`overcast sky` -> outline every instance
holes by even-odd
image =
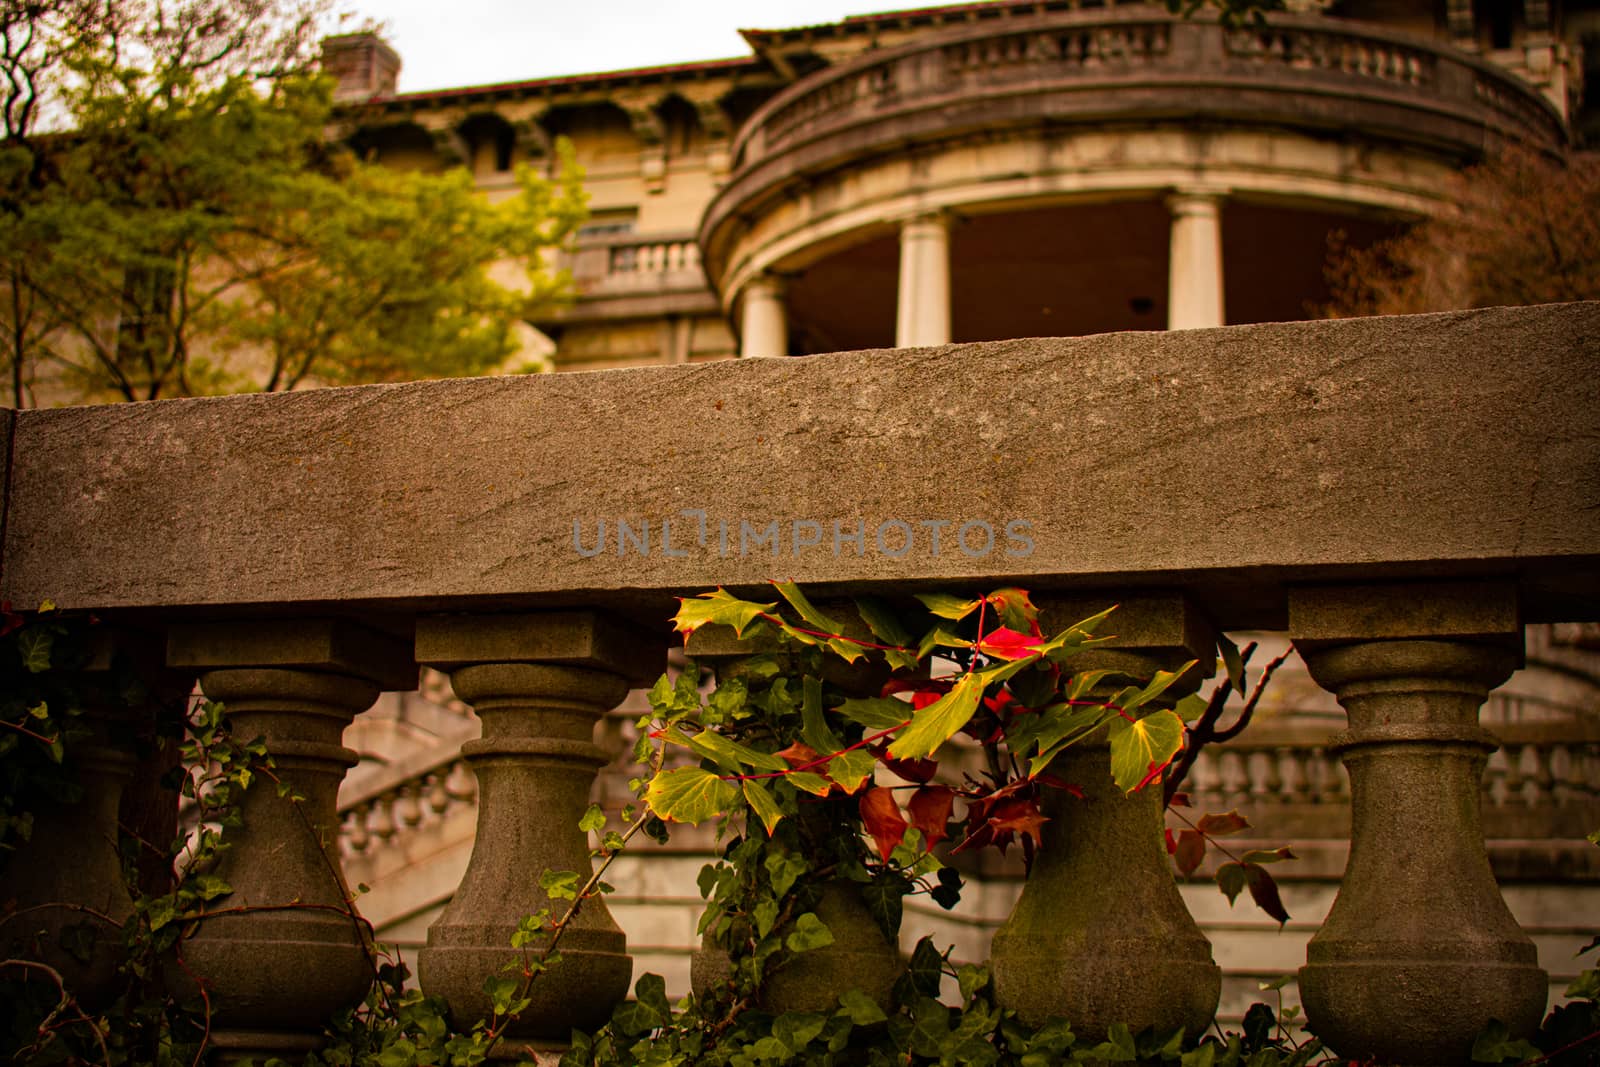
[[[360,15],[386,22],[390,42],[403,58],[399,90],[407,92],[747,55],[749,50],[736,31],[743,28],[782,28],[834,21],[847,15],[928,6],[925,0],[593,0],[347,0]]]

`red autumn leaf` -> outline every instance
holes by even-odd
[[[1191,805],[1190,794],[1185,791],[1179,791],[1174,793],[1168,806],[1175,807],[1188,807]]]
[[[0,638],[8,635],[23,626],[26,620],[23,615],[13,612],[11,601],[0,601]]]
[[[975,646],[979,652],[1001,659],[1012,660],[1024,658],[1038,653],[1043,642],[1042,638],[1018,632],[1005,626],[1000,626],[981,637]]]
[[[1003,689],[993,697],[984,697],[982,703],[989,711],[997,715],[1001,715],[1014,706],[1020,709],[1020,706],[1009,689]]]
[[[1169,855],[1176,853],[1177,847],[1177,841],[1170,828],[1163,828],[1165,848]]]
[[[913,695],[911,702],[913,709],[920,710],[937,702],[946,694],[941,691],[929,689],[916,691]]]
[[[1254,902],[1264,911],[1282,924],[1287,922],[1290,917],[1283,905],[1276,882],[1265,868],[1253,863],[1244,863],[1243,867],[1247,886]]]
[[[1192,874],[1200,865],[1204,858],[1206,847],[1206,840],[1205,836],[1193,830],[1183,830],[1180,834],[1174,851],[1178,869],[1184,875]]]
[[[996,834],[1012,832],[1031,836],[1036,846],[1042,845],[1040,829],[1047,819],[1039,810],[1035,801],[1030,798],[1011,798],[995,806],[987,821],[989,826]]]
[[[947,824],[951,814],[955,793],[947,786],[925,786],[914,793],[907,806],[910,817],[910,825],[918,829],[923,835],[925,846],[929,848],[947,837]]]
[[[887,861],[896,846],[901,843],[908,825],[897,804],[891,789],[883,787],[876,787],[862,794],[859,804],[859,808],[863,824],[876,843],[882,859]]]
[[[890,771],[906,781],[918,784],[924,784],[932,780],[938,770],[938,761],[930,759],[914,759],[908,760],[898,759],[888,756],[886,748],[880,746],[873,749],[874,754]]]
[[[796,741],[786,748],[773,754],[789,763],[791,768],[811,765],[819,760],[820,754],[814,749],[800,741]]]
[[[1211,813],[1201,816],[1196,825],[1197,831],[1210,836],[1224,836],[1236,833],[1249,828],[1249,822],[1234,809],[1224,814]]]

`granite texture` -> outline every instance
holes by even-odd
[[[898,582],[925,587],[1013,578],[1035,588],[1182,585],[1228,627],[1282,627],[1285,581],[1513,575],[1528,618],[1592,618],[1600,601],[1600,377],[1600,302],[1400,317],[1049,339],[549,376],[476,379],[18,413],[0,596],[22,605],[50,596],[66,607],[232,611],[444,611],[610,604],[659,625],[674,594],[785,577],[846,591]],[[778,545],[760,540],[775,521]]]

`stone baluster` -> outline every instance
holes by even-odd
[[[1290,594],[1290,632],[1314,679],[1335,694],[1348,716],[1349,730],[1333,742],[1349,773],[1352,798],[1352,845],[1341,889],[1322,929],[1312,940],[1298,982],[1311,1027],[1342,1058],[1420,1065],[1468,1062],[1474,1037],[1494,1018],[1524,1036],[1538,1024],[1549,989],[1546,974],[1537,966],[1535,948],[1505,906],[1488,862],[1479,814],[1481,776],[1496,739],[1478,725],[1478,713],[1490,689],[1504,681],[1521,662],[1521,632],[1513,586],[1497,583],[1299,588]]]
[[[457,695],[472,706],[482,723],[483,736],[462,746],[478,782],[478,817],[472,857],[453,899],[432,927],[418,959],[421,988],[446,1000],[457,1023],[464,1026],[491,1014],[491,1001],[482,986],[486,977],[507,974],[504,967],[523,958],[510,944],[521,918],[549,906],[554,920],[565,914],[570,902],[550,899],[539,884],[545,870],[576,872],[586,880],[592,869],[587,835],[577,827],[605,753],[593,741],[596,724],[637,684],[651,682],[664,666],[665,639],[629,628],[610,616],[590,611],[557,611],[503,616],[439,616],[418,620],[416,658],[449,673]],[[593,1029],[605,1022],[628,990],[632,967],[624,936],[599,896],[586,901],[558,945],[560,960],[532,982],[531,1003],[504,1032],[519,1044],[564,1042],[573,1028]]]
[[[158,643],[145,634],[103,631],[93,641],[86,661],[77,667],[84,713],[77,724],[88,729],[89,737],[66,748],[65,762],[82,792],[74,802],[52,799],[33,808],[30,837],[0,863],[0,900],[10,908],[0,921],[0,953],[51,967],[81,1004],[94,1011],[113,996],[121,950],[121,926],[134,909],[124,878],[118,843],[119,808],[136,763],[125,738],[135,715],[156,716],[158,695],[132,707],[116,694],[131,671],[154,693],[161,688],[152,668],[160,663]],[[54,997],[54,979],[40,977]],[[170,835],[152,845],[165,849]]]
[[[1012,915],[995,935],[991,958],[998,1000],[1031,1026],[1057,1015],[1069,1019],[1082,1040],[1101,1041],[1113,1023],[1127,1023],[1135,1033],[1150,1025],[1166,1032],[1181,1026],[1194,1035],[1209,1025],[1219,1001],[1221,977],[1209,944],[1184,905],[1162,842],[1162,800],[1159,785],[1125,796],[1109,776],[1109,744],[1098,738],[1071,747],[1052,763],[1051,773],[1082,788],[1082,800],[1056,790],[1046,792],[1043,844]],[[1102,632],[1117,635],[1116,642],[1079,654],[1069,666],[1073,672],[1106,667],[1140,679],[1198,658],[1199,666],[1167,692],[1168,702],[1193,689],[1214,670],[1214,640],[1209,626],[1182,595],[1151,595],[1123,599]],[[1045,632],[1090,615],[1114,601],[1047,605]],[[1107,700],[1130,679],[1110,678],[1090,695]]]
[[[771,1012],[833,1010],[841,993],[854,987],[887,1011],[892,1008],[894,986],[904,969],[898,950],[871,915],[859,885],[839,878],[826,884],[813,911],[834,937],[833,944],[797,956],[780,969],[769,971],[761,986],[760,1007]],[[685,651],[695,662],[716,672],[720,682],[730,666],[756,653],[784,655],[785,646],[776,638],[737,639],[727,627],[697,629],[687,640]],[[851,665],[831,656],[824,661],[823,680],[855,696],[876,696],[891,673],[884,665],[864,658]],[[704,1003],[729,982],[732,970],[727,952],[709,945],[709,932],[691,961],[691,988]],[[819,609],[840,623],[843,633],[870,641],[871,635],[850,604],[824,601]],[[800,817],[804,833],[815,838],[837,830],[837,813],[824,804],[805,808]]]
[[[338,856],[337,787],[358,755],[341,744],[343,729],[383,691],[415,688],[417,671],[405,642],[346,620],[314,619],[183,624],[169,629],[168,665],[197,672],[205,696],[226,705],[236,739],[263,738],[279,779],[304,800],[294,802],[261,778],[242,794],[242,826],[227,833],[232,845],[221,854],[213,872],[234,889],[209,907],[224,913],[204,920],[180,948],[185,971],[206,985],[211,1011],[212,1043],[231,1058],[289,1057],[314,1047],[325,1023],[338,1011],[359,1004],[375,976],[365,929],[353,915]]]

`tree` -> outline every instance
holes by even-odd
[[[74,399],[128,399],[485,372],[517,350],[516,322],[563,292],[567,280],[544,266],[544,253],[566,243],[583,217],[583,195],[568,151],[553,183],[523,169],[517,195],[494,205],[477,196],[466,173],[404,174],[362,161],[322,138],[333,114],[329,85],[309,70],[322,10],[281,0],[111,0],[80,10],[82,0],[39,0],[8,20],[27,25],[0,70],[30,103],[7,109],[7,138],[0,146],[0,259],[9,292],[3,311],[11,402],[24,407],[45,387]],[[61,127],[41,136],[35,117],[53,107]]]
[[[1425,312],[1487,306],[1536,304],[1600,298],[1600,156],[1588,152],[1555,156],[1524,146],[1511,146],[1453,178],[1450,189],[1452,210],[1421,222],[1399,236],[1364,249],[1336,249],[1327,272],[1333,300],[1326,311],[1334,317]]]

